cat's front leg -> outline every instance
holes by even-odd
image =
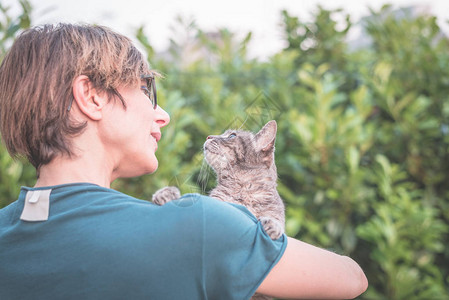
[[[177,199],[181,197],[181,194],[178,188],[173,186],[169,186],[160,189],[155,192],[152,197],[152,202],[160,206],[161,206],[170,201]]]
[[[284,232],[283,227],[280,222],[270,217],[260,217],[260,221],[265,231],[272,240],[275,240],[281,237],[283,233]]]

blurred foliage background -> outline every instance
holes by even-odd
[[[171,114],[171,124],[164,129],[158,152],[160,167],[156,174],[113,182],[114,188],[140,198],[149,199],[154,191],[166,185],[177,185],[184,192],[205,193],[215,185],[214,176],[203,161],[202,145],[209,134],[219,134],[229,127],[257,130],[270,119],[277,119],[276,161],[279,174],[279,191],[287,206],[287,234],[302,240],[353,257],[364,268],[370,283],[369,289],[359,299],[449,299],[449,187],[449,40],[440,29],[434,16],[414,13],[411,9],[394,10],[387,5],[353,25],[344,10],[327,10],[318,6],[308,23],[282,10],[282,33],[287,46],[283,50],[263,61],[249,57],[247,49],[251,42],[251,32],[243,37],[224,28],[215,32],[204,32],[192,20],[179,17],[174,23],[170,48],[165,53],[156,53],[142,27],[136,30],[135,38],[147,54],[151,65],[166,76],[158,82],[159,103]],[[20,185],[34,185],[35,172],[27,162],[11,160],[4,148],[0,146],[0,208],[17,199]],[[30,18],[31,6],[27,0],[20,0],[21,14],[12,16],[9,9],[0,4],[0,59],[21,30],[33,24]],[[356,25],[364,31],[360,43],[349,42],[348,33]]]

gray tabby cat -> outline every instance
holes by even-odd
[[[277,172],[274,158],[275,142],[277,127],[276,121],[270,121],[256,134],[247,131],[235,130],[229,130],[219,136],[208,136],[204,146],[204,153],[207,163],[212,167],[216,174],[218,183],[216,187],[210,192],[210,196],[226,202],[236,203],[244,206],[258,218],[267,234],[273,239],[279,238],[284,232],[285,217],[284,204],[277,191]],[[160,205],[180,197],[180,191],[175,187],[167,187],[157,191],[153,196],[153,202]],[[270,299],[265,296],[256,294],[252,299]]]

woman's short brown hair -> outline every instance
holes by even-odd
[[[135,84],[140,80],[140,76],[152,73],[144,57],[132,44],[128,38],[103,26],[70,24],[57,24],[40,26],[24,31],[16,40],[0,66],[0,130],[4,144],[13,157],[25,156],[38,171],[41,166],[47,164],[57,155],[73,155],[69,138],[81,133],[87,123],[76,123],[70,117],[69,108],[73,100],[72,83],[78,75],[87,75],[96,91],[107,93],[110,99],[119,98],[126,107],[120,95],[116,91],[117,87]]]

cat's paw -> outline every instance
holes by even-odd
[[[170,201],[177,199],[181,197],[181,194],[178,188],[173,186],[169,186],[160,189],[155,192],[152,197],[152,202],[160,206],[161,206]]]
[[[273,300],[273,298],[265,295],[260,294],[256,294],[252,296],[251,299],[252,300]]]
[[[260,217],[260,221],[265,231],[272,240],[275,240],[281,237],[283,233],[283,227],[280,222],[272,218],[268,217]]]

